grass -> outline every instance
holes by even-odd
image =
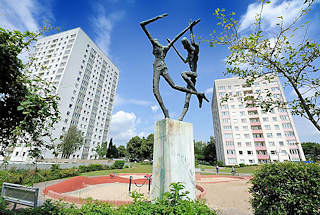
[[[94,171],[92,172],[81,173],[82,176],[96,176],[109,175],[112,173],[152,173],[152,165],[150,164],[133,164],[134,166],[130,168],[119,169],[107,170]],[[247,166],[243,167],[239,167],[235,170],[239,173],[253,174],[255,170],[256,170],[260,167],[258,166]],[[231,173],[231,167],[224,167],[220,168],[220,173]],[[201,168],[201,170],[208,169],[215,169],[215,166],[203,165],[198,165],[198,168]],[[211,174],[213,173],[209,173],[207,174]]]
[[[134,164],[134,166],[130,168],[119,169],[107,170],[95,171],[91,172],[81,173],[82,176],[94,176],[109,175],[112,173],[152,173],[152,165],[150,164],[146,165],[140,164]]]
[[[236,170],[238,173],[242,173],[253,174],[255,170],[256,170],[260,167],[258,166],[247,166],[243,167],[237,167]],[[198,169],[199,167],[201,170],[210,169],[214,169],[214,171],[216,167],[215,166],[205,165],[200,165],[202,164],[198,165]],[[231,173],[232,168],[230,167],[222,167],[221,166],[220,171],[226,173]]]
[[[239,173],[248,173],[252,174],[261,166],[247,166],[243,167],[235,168],[235,170]],[[224,167],[224,169],[221,169],[221,172],[231,172],[232,170],[232,168],[230,167]]]

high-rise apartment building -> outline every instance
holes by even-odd
[[[55,125],[53,132],[53,136],[59,139],[67,131],[70,126],[75,126],[81,131],[84,138],[84,145],[69,157],[75,159],[93,159],[97,156],[94,149],[101,143],[106,141],[107,137],[119,75],[119,70],[93,41],[88,36],[81,28],[76,28],[71,30],[59,33],[39,39],[35,47],[33,55],[36,59],[31,70],[33,75],[40,75],[43,79],[53,83],[60,98],[59,104],[59,108],[61,115],[61,121]],[[20,160],[26,160],[28,156],[28,147],[21,146],[15,148],[11,157],[11,161]],[[49,158],[53,157],[51,152],[44,151],[44,157]],[[41,69],[41,66],[47,66],[45,70]]]
[[[255,164],[279,161],[304,161],[305,158],[291,114],[288,110],[277,108],[270,112],[264,112],[258,107],[247,107],[243,99],[246,95],[259,96],[261,100],[267,97],[265,90],[269,89],[273,98],[285,100],[285,96],[278,77],[274,77],[270,82],[263,79],[258,79],[250,88],[246,83],[244,79],[232,78],[215,80],[212,104],[212,110],[214,126],[214,132],[216,140],[216,145],[217,159],[221,161],[226,165],[234,165],[242,163],[247,164]],[[227,94],[231,96],[227,102],[221,102]]]

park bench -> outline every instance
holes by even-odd
[[[4,182],[2,185],[2,190],[1,195],[4,200],[14,203],[13,209],[11,210],[15,210],[17,204],[19,204],[27,206],[34,207],[34,208],[39,206],[42,204],[39,204],[38,199],[39,188],[25,186],[16,184],[8,183]]]

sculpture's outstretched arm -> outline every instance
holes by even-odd
[[[153,39],[151,35],[147,30],[145,26],[150,23],[155,21],[166,16],[168,16],[168,14],[166,13],[164,14],[163,14],[148,20],[140,22],[140,25],[150,41],[152,42],[150,43],[153,43]]]
[[[168,44],[167,49],[169,49],[182,35],[192,27],[201,21],[200,20],[199,18],[198,20],[194,21],[187,27],[181,32]]]
[[[185,60],[175,47],[173,44],[172,47],[173,47],[175,51],[183,62],[186,63],[187,63],[186,58]],[[171,42],[168,38],[167,40],[169,44]]]
[[[194,38],[193,29],[193,25],[190,29],[190,39],[191,43],[195,48],[195,46],[199,46],[199,44],[195,42]],[[190,25],[192,22],[192,20],[190,20]]]

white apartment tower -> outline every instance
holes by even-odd
[[[285,96],[278,77],[276,77],[269,82],[263,79],[258,79],[252,86],[248,87],[244,79],[236,78],[232,78],[215,80],[212,104],[212,110],[214,126],[214,132],[216,140],[216,147],[217,159],[221,161],[226,165],[234,165],[242,163],[247,164],[255,164],[279,161],[304,161],[305,158],[294,123],[291,113],[287,110],[277,108],[271,112],[264,112],[258,107],[247,107],[242,97],[250,95],[255,96],[259,95],[262,99],[267,96],[264,92],[266,88],[272,93],[272,97],[285,100]],[[221,102],[227,93],[231,96],[227,102]]]
[[[104,53],[88,36],[80,27],[74,29],[59,33],[39,39],[35,47],[33,55],[36,59],[34,63],[36,66],[31,69],[33,75],[38,75],[51,82],[56,86],[57,92],[60,98],[59,107],[61,114],[61,121],[55,125],[53,132],[53,137],[60,138],[68,129],[72,125],[76,126],[82,133],[85,140],[84,145],[76,152],[69,157],[73,159],[93,159],[97,156],[94,150],[96,146],[107,140],[108,132],[119,75],[119,70]],[[16,147],[12,155],[11,160],[23,160],[27,159],[27,155],[28,147]],[[44,152],[44,158],[52,158],[53,156],[51,152]],[[42,70],[40,66],[46,66],[48,70]]]

